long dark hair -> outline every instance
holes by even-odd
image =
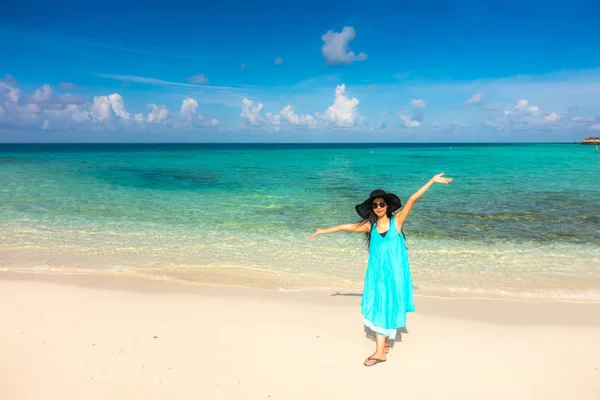
[[[378,219],[375,213],[371,210],[368,217],[360,220],[357,224],[360,226],[368,222],[371,224],[371,229],[365,233],[365,242],[368,250],[370,249],[371,237],[373,229]],[[394,215],[388,210],[386,211],[387,217],[391,219]],[[404,232],[402,226],[401,231],[406,243],[406,236]]]

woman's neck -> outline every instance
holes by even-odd
[[[386,215],[382,215],[384,216],[378,217],[377,222],[380,223],[384,223],[389,221],[391,219]]]

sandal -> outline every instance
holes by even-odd
[[[385,362],[386,360],[379,359],[370,357],[368,357],[368,360],[375,361],[373,364],[367,364],[366,360],[363,364],[364,364],[364,366],[370,367],[375,365],[379,363]]]

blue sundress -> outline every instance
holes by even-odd
[[[361,302],[361,308],[365,326],[378,333],[388,337],[392,340],[396,337],[397,329],[401,328],[406,326],[406,313],[415,311],[411,273],[404,236],[398,232],[393,216],[390,220],[390,227],[384,238],[377,230],[376,224],[372,225],[368,265],[366,270],[363,294]]]

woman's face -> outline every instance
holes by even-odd
[[[378,217],[380,217],[386,214],[388,206],[383,198],[375,198],[372,203],[372,207],[373,211],[377,216]]]

